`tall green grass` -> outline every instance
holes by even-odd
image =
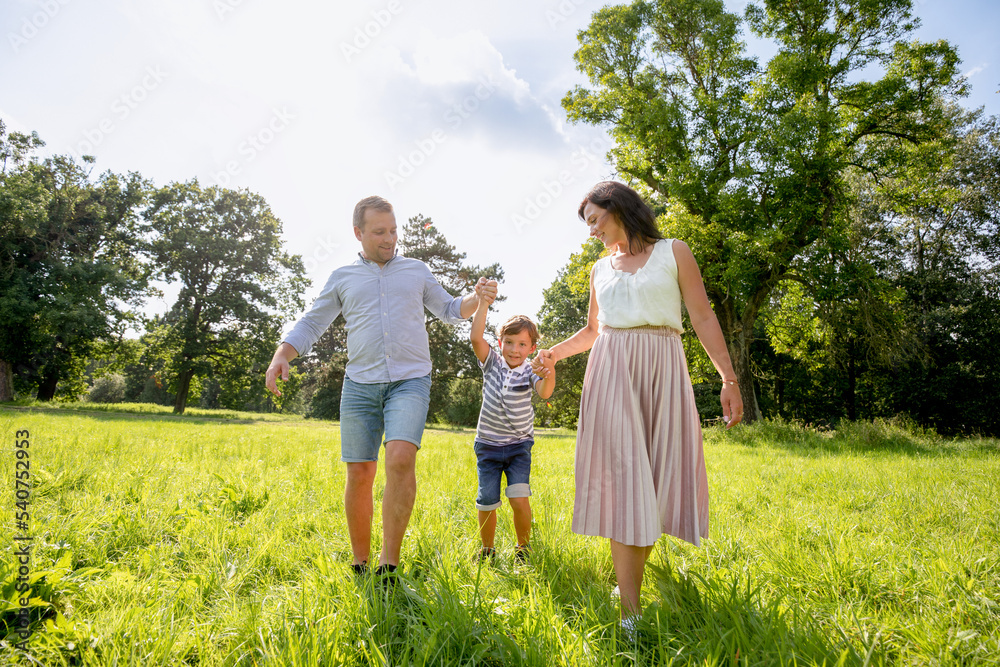
[[[36,537],[32,657],[0,644],[0,664],[91,665],[472,665],[812,665],[971,665],[1000,663],[1000,545],[997,482],[1000,477],[1000,442],[980,439],[952,441],[891,424],[850,424],[833,433],[780,422],[705,432],[712,503],[711,537],[701,549],[663,537],[652,557],[642,595],[645,610],[637,643],[617,636],[611,560],[606,541],[571,533],[574,433],[539,430],[533,454],[534,549],[530,565],[515,565],[509,507],[499,512],[497,564],[476,563],[475,468],[471,431],[428,429],[418,461],[418,499],[404,546],[404,584],[391,593],[372,579],[350,575],[350,551],[343,511],[344,466],[339,461],[339,430],[335,424],[301,420],[243,423],[122,414],[0,410],[5,484],[13,490],[13,430],[30,429],[33,479],[32,532]],[[12,492],[4,492],[4,520],[0,528],[0,585],[9,605],[14,584]],[[14,610],[9,607],[0,618],[11,624]]]

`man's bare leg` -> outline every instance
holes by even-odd
[[[383,531],[383,545],[378,565],[399,565],[401,545],[413,508],[416,492],[415,463],[418,449],[414,444],[406,441],[394,440],[385,443],[385,458],[386,480],[382,509]]]
[[[347,463],[347,479],[345,491],[345,509],[350,540],[355,564],[367,562],[369,558],[371,545],[371,531],[373,515],[373,485],[377,469],[377,462]]]

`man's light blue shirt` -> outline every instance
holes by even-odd
[[[346,374],[352,381],[364,384],[385,383],[425,376],[431,372],[431,366],[424,308],[446,323],[457,324],[464,320],[460,314],[462,297],[452,297],[436,280],[428,267],[422,261],[396,255],[382,267],[359,255],[359,261],[334,270],[320,295],[283,341],[289,344],[301,355],[306,354],[339,314],[343,313],[346,323],[348,355]]]

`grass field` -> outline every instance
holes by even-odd
[[[706,432],[706,454],[711,492],[711,537],[701,549],[662,537],[652,558],[642,595],[645,612],[635,645],[616,636],[617,606],[609,599],[613,578],[607,541],[571,534],[573,432],[540,431],[533,452],[534,553],[530,565],[515,565],[509,507],[500,510],[497,564],[480,566],[472,560],[478,543],[475,515],[475,463],[469,430],[428,429],[418,461],[418,498],[404,548],[405,586],[392,593],[349,574],[349,546],[342,505],[344,477],[337,424],[296,419],[278,421],[216,420],[209,413],[177,418],[157,414],[0,409],[4,484],[0,532],[0,585],[8,606],[0,617],[11,628],[17,623],[14,499],[15,431],[29,430],[33,492],[29,532],[34,536],[30,657],[12,647],[16,633],[0,646],[0,664],[163,665],[458,665],[777,665],[1000,665],[1000,493],[1000,443],[992,439],[948,440],[886,424],[854,424],[832,433],[773,423]]]

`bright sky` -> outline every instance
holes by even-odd
[[[5,0],[0,6],[0,116],[12,131],[38,131],[52,153],[94,154],[98,171],[137,171],[159,185],[191,179],[249,189],[264,196],[283,223],[287,249],[303,256],[313,285],[306,295],[310,303],[334,268],[354,260],[359,247],[350,229],[353,204],[368,194],[382,194],[394,204],[399,224],[419,213],[432,218],[439,230],[475,264],[502,263],[507,273],[497,320],[520,312],[534,317],[542,303],[542,292],[588,235],[576,216],[576,206],[593,183],[614,175],[603,157],[610,144],[601,130],[567,123],[559,101],[574,84],[585,82],[574,66],[576,34],[603,3],[586,0],[511,0],[487,3],[397,0],[332,3],[261,0]],[[1000,115],[1000,4],[992,0],[917,0],[921,40],[947,39],[957,46],[973,91],[966,104]],[[728,0],[729,9],[741,11],[746,3]],[[164,312],[166,302],[151,305],[150,312]],[[754,41],[763,57],[771,50]]]

